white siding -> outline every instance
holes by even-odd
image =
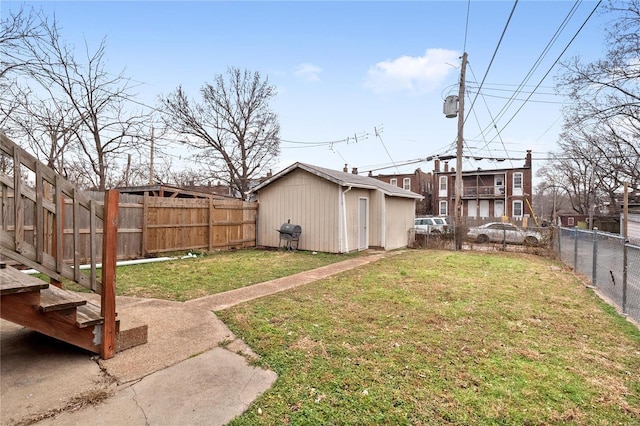
[[[302,231],[299,246],[300,250],[312,250],[326,252],[339,252],[338,230],[339,223],[337,185],[305,171],[297,169],[262,189],[258,193],[259,208],[258,217],[257,246],[277,247],[279,243],[279,235],[277,231],[283,223],[290,219],[291,223],[301,225]]]
[[[343,187],[301,169],[297,169],[281,177],[258,191],[258,207],[257,246],[276,247],[280,244],[277,230],[288,220],[303,227],[299,245],[300,250],[311,250],[337,253],[346,251],[350,252],[358,249],[359,215],[359,199],[366,198],[368,202],[367,238],[369,247],[379,247],[389,250],[407,246],[408,230],[412,227],[415,214],[415,200],[410,198],[394,197],[385,196],[381,191],[375,190]],[[344,199],[344,210],[341,204]]]
[[[387,250],[391,250],[407,246],[408,242],[408,230],[413,227],[415,215],[415,200],[411,199],[385,196],[386,226],[386,240],[383,247]]]
[[[385,221],[384,201],[385,197],[384,194],[379,191],[370,191],[369,200],[369,210],[370,214],[369,221],[369,247],[383,247],[383,240],[385,231],[384,226],[385,228],[384,219]]]

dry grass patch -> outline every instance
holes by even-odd
[[[605,305],[571,274],[558,269],[555,263],[532,255],[500,253],[493,254],[410,251],[310,285],[238,306],[220,314],[232,330],[262,356],[260,363],[275,370],[280,376],[273,388],[262,396],[245,415],[235,420],[234,424],[624,424],[640,423],[640,332]]]
[[[290,275],[355,257],[359,254],[346,255],[323,253],[314,254],[304,251],[290,252],[289,251],[248,250],[218,252],[201,254],[197,258],[179,259],[163,262],[123,266],[117,267],[117,295],[180,301],[185,301],[242,287]],[[82,287],[72,284],[65,284],[66,288],[82,291]]]

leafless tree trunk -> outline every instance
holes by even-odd
[[[571,161],[555,161],[555,167],[571,168],[571,173],[577,180],[586,181],[593,177],[594,183],[593,193],[601,193],[615,205],[622,186],[626,181],[635,192],[640,191],[640,67],[638,61],[640,54],[640,0],[632,0],[621,3],[611,0],[607,9],[616,19],[608,29],[607,40],[610,46],[605,58],[589,63],[584,63],[577,57],[563,64],[566,71],[559,81],[558,88],[569,96],[571,102],[565,110],[565,122],[560,144],[561,150],[557,157],[571,159]],[[572,180],[566,180],[568,185],[572,185]]]
[[[201,102],[190,100],[181,86],[160,101],[165,112],[164,121],[168,130],[178,135],[185,144],[198,149],[197,157],[202,165],[208,172],[207,179],[225,182],[245,200],[248,196],[247,192],[251,189],[252,181],[265,172],[279,153],[279,125],[277,116],[270,108],[269,103],[276,94],[276,88],[268,84],[268,79],[263,80],[258,72],[243,71],[233,67],[228,69],[226,75],[216,75],[212,84],[207,83],[200,90],[202,98]]]
[[[12,110],[11,119],[12,124],[28,135],[49,164],[59,162],[61,152],[70,153],[71,157],[62,167],[85,183],[99,190],[106,189],[110,171],[119,167],[118,161],[126,160],[126,152],[134,146],[136,141],[144,141],[144,119],[149,115],[142,113],[133,114],[133,87],[130,80],[123,73],[113,74],[106,69],[106,47],[104,39],[94,51],[85,43],[86,58],[79,60],[71,48],[63,40],[55,20],[50,22],[40,15],[25,17],[25,11],[17,15],[30,23],[34,22],[39,31],[37,35],[11,39],[12,43],[2,46],[8,51],[13,64],[10,69],[38,89],[30,92],[21,91],[24,97],[12,97],[18,104],[18,110]],[[37,99],[43,96],[48,100]]]

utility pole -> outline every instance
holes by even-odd
[[[455,200],[455,233],[456,249],[462,249],[462,205],[461,198],[463,186],[462,183],[462,165],[463,143],[464,111],[464,103],[465,81],[467,58],[467,53],[464,51],[462,58],[458,104],[458,122],[456,162]]]
[[[154,127],[152,127],[151,132],[151,139],[150,160],[149,181],[149,185],[153,185],[154,163]]]

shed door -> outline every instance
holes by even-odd
[[[368,248],[368,198],[359,198],[358,232],[359,236],[358,241],[358,250],[364,250]]]

